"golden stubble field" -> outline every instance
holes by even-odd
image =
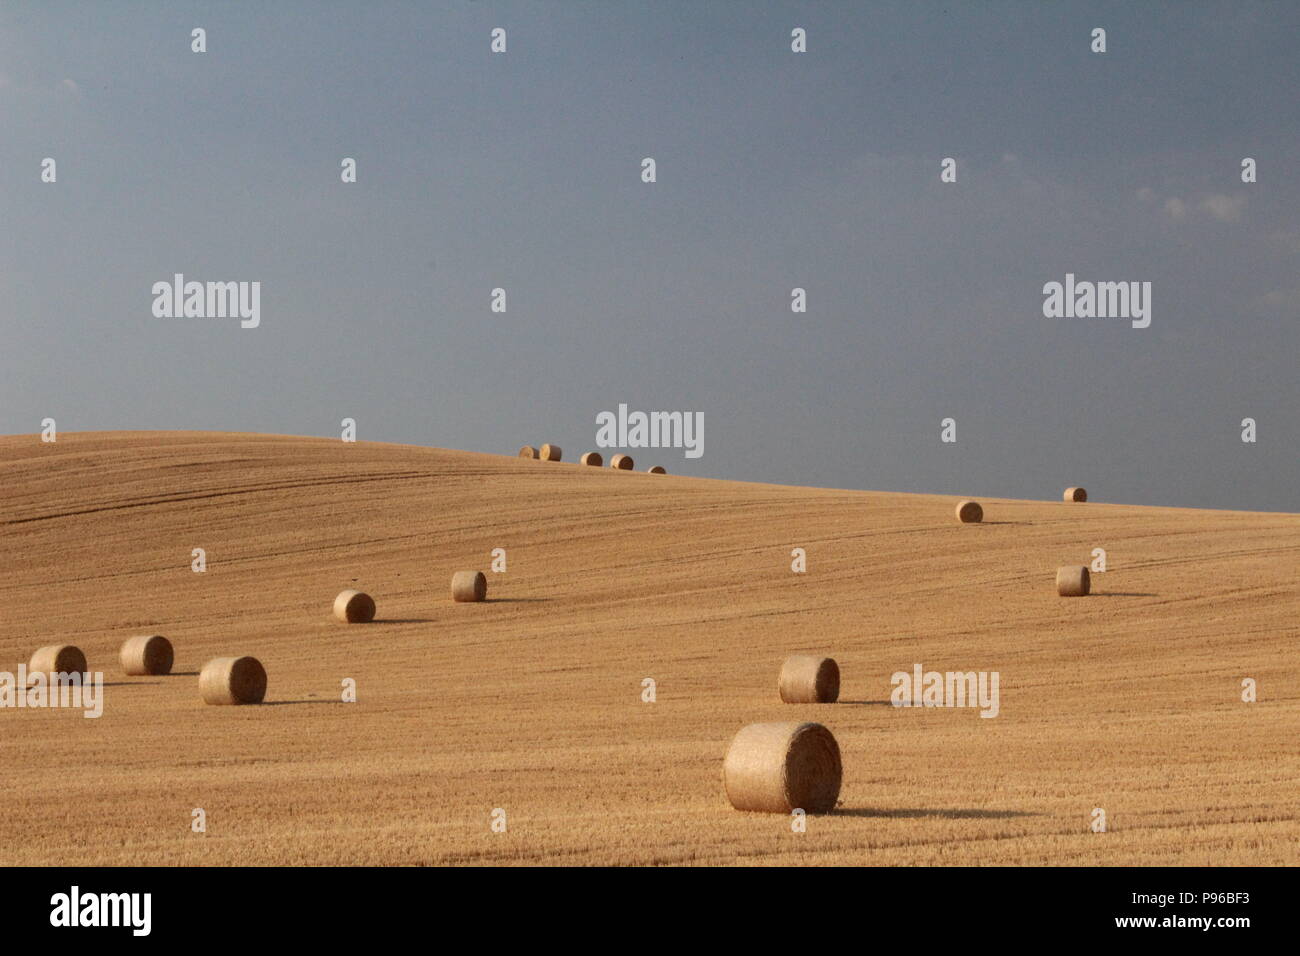
[[[983,499],[985,524],[958,525],[952,497],[812,489],[628,473],[438,449],[276,436],[174,432],[62,434],[54,445],[33,435],[0,438],[0,670],[14,671],[43,643],[77,643],[108,682],[101,719],[66,710],[0,710],[0,864],[1295,864],[1300,861],[1300,703],[1297,610],[1300,515]],[[729,738],[747,722],[817,720],[835,732],[845,759],[840,809],[793,834],[788,816],[737,813],[725,802],[719,772]],[[975,709],[889,707],[890,675],[919,663],[929,670],[1000,671],[1000,716],[982,720]],[[197,671],[209,657],[254,654],[269,670],[267,706],[214,708],[199,701]],[[829,652],[842,666],[841,704],[782,705],[774,687],[783,657],[799,652]],[[164,633],[177,647],[173,676],[126,678],[116,662],[121,642],[135,633]],[[1106,548],[1109,566],[1087,599],[1060,599],[1053,588],[1057,565],[1088,563],[1092,547]],[[462,567],[489,571],[492,548],[507,549],[508,572],[490,573],[488,603],[453,605],[447,582]],[[330,617],[332,598],[345,587],[365,588],[380,605],[376,623],[346,627]],[[791,548],[807,549],[808,573],[791,573]],[[1241,702],[1242,677],[1258,680],[1259,702]],[[1093,807],[1106,809],[1108,833],[1090,832]],[[191,810],[206,810],[207,833],[191,833]],[[356,680],[358,702],[341,702],[342,679]],[[190,570],[194,547],[207,550],[207,572]],[[657,702],[641,702],[644,677],[657,681]],[[507,811],[507,833],[489,829],[496,807]]]

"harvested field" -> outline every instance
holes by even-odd
[[[953,496],[827,490],[662,476],[651,482],[592,467],[429,448],[236,433],[61,433],[55,445],[31,435],[1,438],[0,669],[14,672],[39,645],[76,644],[107,682],[101,719],[73,710],[0,709],[0,862],[6,865],[193,864],[1300,864],[1300,628],[1297,624],[1300,515],[1132,507],[1099,501],[1067,508],[1055,484],[1036,502],[980,497],[991,520],[963,526],[953,520]],[[721,784],[723,753],[744,724],[814,720],[832,731],[843,756],[839,808],[792,834],[788,816],[732,810]],[[970,708],[891,708],[891,675],[919,664],[934,671],[1000,671],[1002,707],[994,720]],[[264,705],[214,708],[201,701],[197,672],[210,658],[255,655],[270,676]],[[794,653],[833,655],[843,674],[838,704],[783,705],[774,687],[783,659]],[[120,676],[121,643],[136,634],[165,634],[176,650],[171,675]],[[455,570],[489,567],[494,547],[507,550],[508,572],[490,574],[487,602],[455,605],[446,586]],[[1093,575],[1088,599],[1062,600],[1051,585],[1058,566],[1089,563],[1093,547],[1106,548],[1109,571]],[[382,611],[367,627],[339,627],[330,602],[352,586],[376,596]],[[790,573],[791,548],[807,549],[808,573]],[[1089,832],[1093,807],[1106,809],[1108,833]],[[1259,702],[1241,702],[1242,678],[1258,680]],[[207,833],[190,832],[192,808],[207,811]],[[489,829],[496,807],[507,810],[508,832]],[[357,703],[340,701],[344,678],[355,679]],[[207,571],[190,570],[194,547],[206,549]],[[645,677],[656,681],[655,703],[641,702]]]

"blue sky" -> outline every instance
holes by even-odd
[[[1293,4],[584,3],[84,4],[7,2],[0,10],[0,330],[0,433],[36,433],[47,415],[63,430],[202,428],[337,436],[342,417],[356,418],[360,438],[497,452],[554,440],[572,457],[595,446],[597,412],[630,408],[702,412],[707,426],[701,459],[671,449],[636,454],[675,473],[855,488],[1046,498],[1079,483],[1100,501],[1299,511],[1300,196],[1291,167],[1300,148],[1300,7]],[[262,325],[242,330],[237,320],[154,318],[151,285],[178,272],[197,280],[262,282]],[[1151,281],[1153,323],[1043,317],[1043,284],[1065,278]],[[489,52],[491,28],[507,29],[507,54]],[[790,289],[807,289],[808,313],[790,312]],[[939,442],[941,418],[957,419],[957,443]],[[807,29],[808,53],[790,52],[791,28]],[[340,182],[341,158],[357,158],[358,182]],[[957,158],[958,182],[940,183],[942,158]],[[1107,29],[1107,53],[1089,52],[1092,28]],[[492,288],[506,288],[508,312],[489,312]],[[1240,442],[1242,418],[1258,421],[1258,443]],[[1258,182],[1240,182],[1244,156],[1258,160]],[[206,29],[208,53],[190,52],[192,28]],[[56,158],[58,182],[40,182],[42,158]],[[644,156],[656,158],[658,182],[640,182]]]

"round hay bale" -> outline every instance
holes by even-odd
[[[957,504],[955,513],[960,523],[978,523],[982,521],[983,515],[983,510],[981,505],[977,502],[970,500],[963,500]]]
[[[453,576],[451,586],[453,600],[457,602],[480,602],[485,600],[487,587],[487,580],[484,572],[474,571],[458,571]]]
[[[1086,490],[1080,487],[1071,487],[1066,489],[1063,494],[1063,500],[1067,502],[1087,502],[1087,494]]]
[[[778,689],[781,700],[786,703],[834,703],[838,698],[840,682],[840,672],[836,661],[832,658],[813,655],[793,655],[784,660],[778,679]]]
[[[340,621],[347,623],[368,623],[374,620],[376,609],[376,604],[372,597],[365,593],[354,589],[343,590],[337,597],[333,606],[334,616]]]
[[[667,474],[666,469],[662,466],[657,465],[651,467],[647,469],[647,473],[652,474]]]
[[[580,459],[580,464],[598,467],[603,466],[603,458],[601,454],[597,452],[587,452],[582,455]]]
[[[1064,566],[1059,568],[1056,577],[1057,590],[1059,596],[1087,596],[1090,591],[1090,572],[1088,566]]]
[[[562,451],[559,446],[550,444],[544,444],[541,448],[538,456],[541,460],[558,462],[561,461]]]
[[[841,756],[836,740],[827,728],[818,723],[775,722],[750,724],[738,732],[728,748],[723,765],[724,790],[731,805],[738,810],[785,813],[801,808],[807,813],[824,813],[832,810],[838,798],[842,776]]]
[[[634,466],[633,459],[628,455],[620,453],[614,455],[610,461],[610,467],[619,470],[632,470]]]
[[[120,661],[124,673],[130,676],[165,675],[170,673],[174,660],[174,651],[171,642],[161,635],[146,635],[132,637],[125,641],[120,650]]]
[[[82,650],[75,645],[50,645],[39,648],[32,654],[27,668],[29,677],[37,673],[49,674],[84,674],[88,672],[87,660]]]
[[[525,445],[520,448],[517,456],[521,458],[532,459],[538,459],[538,453],[537,449],[529,445]]]
[[[267,684],[267,675],[261,663],[251,656],[215,658],[204,665],[199,676],[200,692],[205,703],[215,705],[257,704],[263,702]]]

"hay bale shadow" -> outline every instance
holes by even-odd
[[[873,808],[837,808],[833,811],[833,815],[870,818],[892,818],[905,819],[935,817],[945,819],[1004,819],[1039,816],[1044,814],[1032,812],[1009,810],[965,809],[933,809],[917,808],[895,809]]]

